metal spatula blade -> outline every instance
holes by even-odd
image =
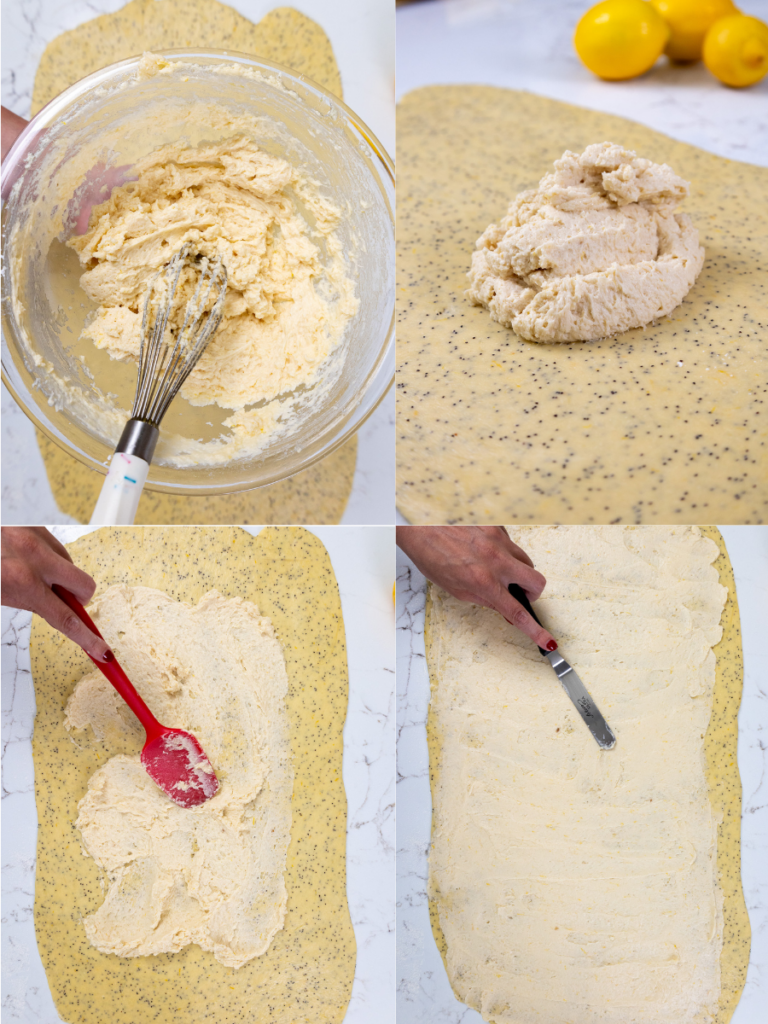
[[[589,694],[580,678],[569,664],[556,651],[545,653],[561,684],[568,695],[598,744],[602,749],[611,749],[616,741],[615,736]]]
[[[616,738],[579,677],[558,651],[549,652],[539,646],[540,653],[548,659],[560,682],[599,746],[603,749],[612,749],[616,742]],[[509,584],[508,591],[525,609],[540,626],[541,624],[524,590],[518,584]]]

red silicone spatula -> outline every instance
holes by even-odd
[[[191,734],[180,729],[168,728],[159,723],[139,695],[116,659],[110,662],[101,663],[91,659],[133,711],[145,729],[147,738],[141,754],[141,761],[152,780],[178,805],[187,808],[196,806],[215,795],[220,786],[212,766],[197,739]],[[59,585],[53,585],[52,589],[94,633],[103,638],[85,609],[72,594]]]

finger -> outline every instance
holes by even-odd
[[[44,581],[49,587],[55,584],[59,584],[72,593],[82,605],[86,605],[94,595],[96,588],[96,584],[92,577],[69,561],[65,561],[55,554],[51,554],[50,562],[45,565],[42,573]]]
[[[80,646],[90,657],[99,662],[106,662],[114,657],[107,643],[97,636],[80,620],[76,614],[47,587],[42,587],[44,592],[35,605],[35,611],[53,627]]]
[[[68,561],[72,562],[71,556],[64,545],[46,528],[42,527],[38,528],[33,528],[34,532],[38,534],[39,538],[47,545],[58,555]]]
[[[520,585],[530,600],[534,601],[538,599],[546,586],[546,578],[529,564],[523,563],[511,556],[502,568],[501,579],[506,588],[511,582]]]
[[[128,164],[108,168],[105,176],[108,184],[112,188],[119,187],[128,182],[138,180],[138,176],[134,171],[133,165]]]
[[[551,633],[537,623],[533,617],[506,591],[502,591],[495,606],[497,611],[511,624],[523,632],[540,647],[546,650],[553,651],[557,648],[557,642]]]
[[[497,527],[505,536],[502,542],[508,549],[513,556],[518,560],[533,568],[533,562],[526,552],[515,543],[511,538],[506,527],[502,525]]]
[[[513,553],[516,559],[522,562],[532,568],[534,568],[534,564],[528,554],[510,539],[509,542]]]
[[[129,181],[134,181],[138,179],[131,164],[106,167],[103,162],[99,162],[91,168],[86,177],[87,187],[82,196],[82,204],[75,223],[75,234],[80,235],[85,234],[89,227],[91,215],[93,208],[105,202],[109,199],[114,188],[119,187]]]
[[[77,217],[74,228],[74,234],[78,236],[84,235],[88,231],[92,207],[92,203],[86,203],[81,209]]]

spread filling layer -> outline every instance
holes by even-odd
[[[182,808],[170,800],[149,778],[137,755],[117,754],[91,776],[77,819],[85,854],[93,858],[105,875],[105,902],[83,921],[89,941],[103,952],[129,957],[179,951],[192,942],[211,952],[219,962],[235,969],[265,952],[284,921],[286,910],[285,864],[291,825],[292,772],[289,731],[284,706],[288,683],[282,650],[268,618],[262,617],[254,603],[209,592],[193,608],[151,588],[114,585],[92,605],[92,616],[149,708],[164,725],[187,730],[199,740],[220,780],[219,793],[195,808]],[[67,704],[65,725],[73,734],[90,726],[97,739],[142,738],[144,730],[104,676],[96,670],[82,677]]]
[[[458,997],[498,1024],[545,1020],[550,1024],[592,1024],[597,1017],[609,1024],[705,1023],[714,1019],[721,991],[720,958],[723,941],[723,895],[717,881],[717,818],[711,807],[703,742],[712,711],[715,659],[712,648],[721,638],[720,618],[727,594],[713,565],[718,546],[695,527],[603,527],[508,528],[548,580],[536,612],[558,639],[563,656],[574,666],[618,737],[614,750],[601,751],[535,646],[489,610],[464,604],[433,587],[428,625],[432,700],[433,843],[430,859],[430,888],[445,941],[448,976]]]

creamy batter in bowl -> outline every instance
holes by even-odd
[[[3,377],[24,410],[52,439],[85,463],[100,469],[107,464],[130,408],[135,382],[135,362],[113,359],[81,333],[98,308],[80,287],[82,269],[76,253],[66,243],[73,233],[78,204],[71,202],[74,190],[106,168],[131,167],[161,146],[215,146],[244,132],[264,153],[288,162],[301,178],[296,201],[319,253],[318,293],[333,298],[333,265],[341,252],[358,307],[312,380],[280,395],[281,413],[277,428],[264,436],[237,428],[243,415],[257,421],[267,406],[263,399],[234,412],[217,404],[198,405],[177,397],[164,421],[148,484],[156,489],[186,493],[226,492],[268,484],[307,467],[345,441],[371,413],[393,380],[394,186],[392,163],[365,125],[333,95],[282,67],[230,52],[164,51],[151,61],[137,57],[103,69],[62,93],[35,118],[4,167]],[[310,204],[301,199],[304,187],[339,212],[332,242],[324,235]]]

